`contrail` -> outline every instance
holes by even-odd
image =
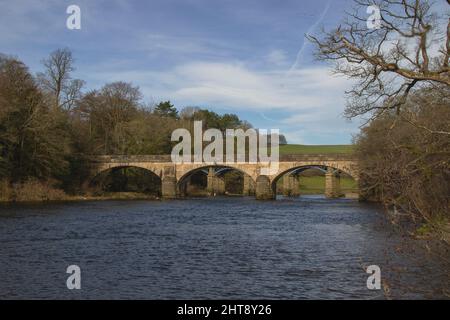
[[[274,122],[277,122],[277,120],[267,117],[264,113],[261,112],[260,114],[263,119]]]
[[[286,77],[290,75],[295,69],[297,69],[300,64],[304,51],[308,44],[309,44],[304,37],[302,46],[298,52],[294,63],[291,67],[286,73]],[[329,8],[330,8],[331,0],[329,0],[326,6],[316,22],[307,30],[306,34],[311,34],[322,22],[328,12]],[[279,122],[277,120],[269,118],[265,114],[261,112],[260,114],[263,119],[275,122]]]
[[[298,52],[294,63],[288,71],[287,73],[289,74],[296,69],[297,69],[301,62],[305,48],[307,47],[308,41],[307,42],[304,36],[302,46]],[[318,26],[323,20],[325,17],[330,7],[331,1],[328,1],[328,2],[325,8],[321,14],[318,20],[307,30],[306,34],[311,34]]]

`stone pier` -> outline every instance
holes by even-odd
[[[207,181],[207,191],[210,196],[214,194],[214,190],[215,174],[215,169],[212,167],[211,166],[208,170]]]
[[[217,195],[221,195],[225,194],[225,183],[224,179],[221,178],[216,175],[214,167],[210,167],[208,171],[207,182],[207,190],[208,194],[212,196]]]
[[[283,180],[283,194],[284,196],[293,197],[297,197],[300,195],[299,188],[299,179],[298,175],[292,174],[288,175],[286,175],[282,178]]]
[[[340,185],[340,177],[339,173],[335,172],[333,169],[329,168],[325,175],[325,196],[328,198],[337,198],[341,196]]]
[[[173,167],[166,167],[163,171],[163,175],[161,183],[161,189],[162,197],[166,199],[172,199],[177,198],[177,181],[175,171]]]
[[[244,175],[243,180],[244,178],[243,189],[243,195],[246,196],[254,195],[255,193],[255,185],[252,179],[249,175],[245,174]]]
[[[264,175],[261,175],[257,177],[256,184],[256,189],[255,191],[257,200],[270,200],[275,199],[275,193],[274,195],[271,185],[271,183],[270,178]]]
[[[217,195],[221,195],[225,194],[225,183],[224,179],[216,175],[213,180],[213,192]]]
[[[187,181],[182,182],[184,183],[179,184],[178,190],[178,194],[176,194],[180,197],[186,197],[187,195],[188,185],[190,181],[189,180]]]
[[[177,198],[177,182],[175,177],[171,176],[167,176],[162,179],[162,183],[161,187],[162,197],[166,199],[172,199]]]
[[[292,180],[293,190],[293,196],[296,197],[300,196],[300,176],[296,175],[294,176],[293,177],[293,182]]]

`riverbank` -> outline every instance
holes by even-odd
[[[0,203],[6,204],[11,203],[42,202],[73,201],[91,201],[114,200],[157,200],[160,198],[154,195],[137,192],[101,192],[81,194],[68,194],[63,190],[54,187],[51,182],[43,182],[32,180],[24,183],[14,184],[5,183],[4,181],[0,183]]]
[[[116,192],[114,193],[107,193],[99,195],[71,195],[63,194],[65,195],[60,197],[54,198],[48,198],[50,197],[36,199],[36,198],[21,199],[20,201],[14,200],[7,200],[1,199],[0,204],[27,203],[42,203],[65,202],[70,202],[93,201],[123,200],[149,200],[156,201],[162,199],[157,196],[140,193],[128,192]]]
[[[431,219],[419,221],[415,221],[411,219],[409,214],[397,209],[384,207],[384,211],[387,219],[394,228],[398,234],[408,235],[411,238],[428,242],[426,248],[427,252],[440,256],[443,261],[448,265],[448,269],[450,270],[450,260],[447,258],[450,257],[450,219],[446,217],[437,218],[435,217]],[[373,203],[379,203],[381,202],[369,201]]]

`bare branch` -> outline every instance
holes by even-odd
[[[352,13],[347,13],[347,20],[335,29],[329,32],[325,32],[321,38],[308,34],[308,38],[318,49],[316,55],[319,60],[334,61],[336,73],[345,75],[354,80],[355,84],[352,90],[348,92],[349,102],[345,114],[350,118],[367,113],[378,112],[384,109],[396,109],[398,114],[410,93],[433,83],[450,86],[450,70],[449,66],[450,46],[450,20],[446,14],[441,12],[436,12],[428,1],[414,0],[386,0],[382,1],[360,0],[354,0],[355,7]],[[381,27],[377,29],[368,29],[366,7],[376,5],[380,10]],[[446,21],[447,29],[442,29],[441,21]],[[443,48],[439,50],[430,50],[438,47]]]

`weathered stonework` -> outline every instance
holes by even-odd
[[[172,199],[177,198],[177,182],[175,177],[169,176],[165,176],[167,177],[163,177],[161,189],[162,197],[168,199]]]
[[[352,176],[355,180],[359,180],[359,171],[356,159],[347,155],[285,155],[280,158],[279,167],[278,171],[272,175],[266,176],[260,180],[259,188],[257,183],[263,164],[259,163],[216,163],[212,164],[206,163],[187,163],[175,164],[171,162],[170,155],[163,155],[161,156],[101,156],[92,158],[92,177],[106,170],[123,167],[136,167],[146,169],[152,172],[161,178],[162,182],[162,191],[163,197],[172,198],[174,193],[178,195],[183,195],[183,181],[194,171],[201,169],[208,170],[213,167],[220,168],[226,167],[234,169],[244,173],[244,193],[249,195],[255,192],[258,198],[272,198],[274,197],[271,185],[281,177],[297,168],[316,166],[333,169],[334,175],[344,172]],[[208,188],[214,193],[220,194],[226,190],[223,181],[220,177],[209,177],[212,171],[208,171]],[[327,195],[332,197],[339,196],[339,181],[336,176],[328,175],[326,179],[327,183]],[[295,196],[298,189],[298,181],[293,177],[287,179],[291,194]],[[269,189],[267,189],[267,179],[269,179]],[[175,180],[175,189],[173,186]]]
[[[220,177],[216,174],[214,167],[210,167],[208,171],[207,182],[207,192],[212,196],[221,195],[225,194],[225,181]]]
[[[275,194],[274,194],[272,189],[271,184],[269,177],[263,175],[259,175],[256,181],[256,192],[255,192],[257,201],[258,200],[270,200],[275,198]]]
[[[299,176],[295,174],[287,174],[282,177],[282,193],[284,196],[291,197],[297,197],[300,195],[299,186]]]
[[[248,196],[255,195],[255,184],[254,180],[249,176],[250,175],[244,174],[243,193],[243,195]]]
[[[339,173],[334,172],[332,169],[329,169],[325,175],[325,196],[329,198],[337,198],[341,196],[340,185],[340,178]]]

